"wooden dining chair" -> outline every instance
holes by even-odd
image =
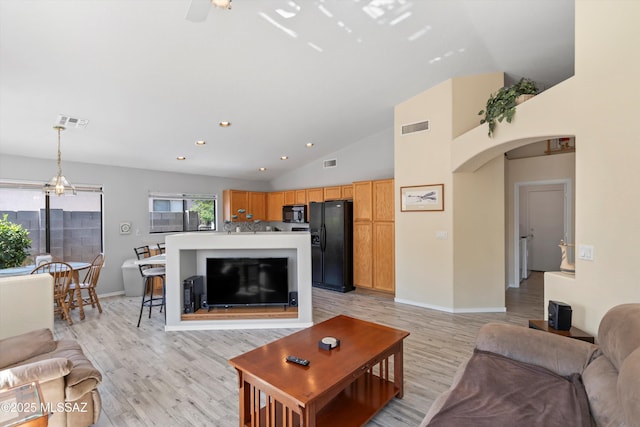
[[[69,292],[69,288],[71,284],[73,275],[73,269],[69,264],[62,262],[51,262],[49,263],[42,264],[34,269],[30,274],[39,274],[48,273],[53,276],[54,288],[54,302],[56,306],[55,311],[56,314],[60,314],[62,319],[66,319],[69,325],[73,324],[69,311],[69,304],[67,300]]]
[[[96,290],[101,270],[104,264],[104,254],[100,252],[94,259],[84,279],[79,284],[71,283],[69,287],[69,299],[70,305],[72,308],[75,300],[78,305],[91,305],[92,308],[98,308],[99,313],[103,313]],[[83,297],[82,292],[83,290],[87,292],[87,296]]]

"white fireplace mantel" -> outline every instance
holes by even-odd
[[[311,249],[309,233],[300,232],[265,232],[251,233],[196,232],[166,236],[166,331],[190,330],[238,329],[291,328],[303,328],[313,325],[311,278]],[[289,258],[289,291],[298,291],[298,311],[297,318],[284,319],[272,318],[246,319],[185,320],[181,318],[183,306],[182,297],[182,284],[184,279],[196,275],[206,276],[206,258],[216,256],[239,257],[252,256],[258,257],[271,256],[285,256]]]

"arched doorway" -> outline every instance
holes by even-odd
[[[572,137],[571,150],[549,152],[550,139],[528,144],[506,153],[507,162],[505,182],[507,199],[506,243],[507,287],[518,287],[521,280],[527,277],[527,270],[550,271],[558,271],[561,257],[559,246],[561,240],[572,244],[574,237],[575,195],[575,142]],[[536,256],[526,258],[526,252],[532,250]],[[550,140],[557,142],[560,138]]]

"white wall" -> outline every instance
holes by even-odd
[[[448,80],[400,104],[395,107],[395,178],[396,194],[401,194],[400,187],[420,185],[444,184],[444,211],[428,212],[400,212],[400,198],[396,197],[395,227],[396,269],[396,297],[397,301],[443,310],[450,310],[453,306],[453,197],[449,143],[452,131],[451,103],[452,81]],[[430,130],[401,136],[401,125],[425,121],[430,121]],[[438,231],[446,232],[450,238],[442,240],[435,239]]]
[[[130,258],[135,258],[134,247],[164,241],[164,234],[149,234],[148,205],[148,191],[179,193],[217,194],[221,200],[223,189],[232,188],[261,191],[268,190],[268,183],[195,175],[162,172],[140,169],[113,167],[84,163],[67,162],[63,161],[63,173],[74,184],[89,184],[102,185],[104,190],[103,202],[104,222],[104,247],[106,263],[100,278],[99,294],[119,292],[124,290],[121,268],[123,261]],[[0,160],[0,178],[5,179],[47,182],[56,170],[56,161],[22,157],[1,155]],[[119,235],[119,224],[124,221],[131,222],[134,232],[129,235]],[[218,215],[218,226],[221,226],[222,209],[220,204]]]
[[[575,122],[576,140],[581,143],[576,152],[576,243],[594,245],[595,257],[593,261],[576,260],[576,292],[571,292],[566,300],[574,309],[579,327],[589,332],[596,332],[600,319],[609,308],[620,303],[640,301],[640,286],[636,265],[640,238],[638,184],[640,180],[640,134],[638,130],[638,95],[640,91],[640,57],[637,53],[638,27],[640,20],[640,1],[576,1],[576,84],[571,106],[577,110],[580,118]],[[560,284],[545,289],[545,299],[565,292],[564,287]]]
[[[272,180],[270,184],[271,190],[284,190],[349,184],[355,181],[383,179],[394,177],[394,162],[393,129],[389,128],[347,146],[341,150],[321,157],[315,161]],[[323,160],[337,159],[338,167],[323,169]]]
[[[396,193],[400,195],[400,187],[413,185],[444,184],[444,212],[400,212],[399,197],[396,203],[396,297],[398,301],[446,311],[504,311],[504,160],[494,155],[495,161],[484,169],[454,176],[451,165],[452,157],[451,143],[454,136],[478,125],[477,113],[482,107],[488,93],[503,85],[503,73],[490,74],[450,79],[400,104],[395,107],[395,177]],[[430,131],[401,136],[401,125],[429,120]],[[446,233],[446,238],[437,238],[442,232]]]
[[[497,312],[506,311],[504,285],[504,248],[505,232],[504,189],[505,161],[504,156],[498,156],[473,173],[453,173],[454,193],[454,278],[453,285],[454,297],[453,306],[455,312]]]

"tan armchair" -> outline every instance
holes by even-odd
[[[71,427],[88,426],[97,423],[101,409],[101,400],[97,388],[102,379],[101,374],[86,357],[78,343],[72,340],[55,341],[50,329],[40,329],[0,340],[0,391],[35,381],[39,382],[44,400],[55,411],[49,419],[49,427]]]
[[[537,425],[552,426],[578,425],[597,426],[640,426],[640,317],[640,302],[615,306],[602,317],[598,332],[598,345],[514,325],[486,324],[479,330],[474,355],[461,365],[451,387],[435,400],[419,427],[434,426]]]

